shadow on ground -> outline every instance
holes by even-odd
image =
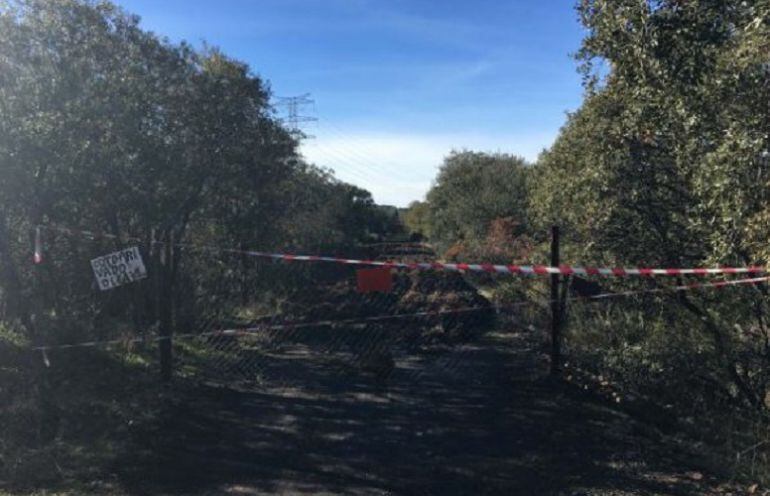
[[[132,452],[117,462],[114,469],[122,487],[131,494],[527,494],[602,495],[705,494],[702,484],[684,477],[681,455],[662,456],[669,450],[640,435],[637,423],[598,400],[586,398],[582,392],[540,377],[524,334],[492,334],[476,345],[465,345],[439,357],[403,357],[385,389],[357,375],[342,375],[304,348],[274,354],[266,371],[284,379],[281,386],[238,391],[208,386],[168,409],[160,426],[135,435]]]

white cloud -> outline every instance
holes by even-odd
[[[311,162],[334,169],[340,179],[360,186],[370,191],[378,203],[405,206],[414,200],[422,199],[429,188],[443,159],[450,151],[466,149],[477,151],[510,153],[522,156],[533,162],[541,150],[552,143],[556,134],[481,135],[465,134],[413,134],[352,132],[323,127],[314,139],[306,140],[302,147],[303,154]]]

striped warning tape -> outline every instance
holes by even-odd
[[[156,336],[149,338],[142,337],[101,341],[90,341],[71,344],[38,346],[31,351],[46,351],[119,345],[147,342],[156,342],[172,339],[179,339],[224,336],[245,336],[268,330],[291,330],[316,327],[331,327],[345,325],[356,325],[393,320],[477,312],[484,311],[495,311],[508,310],[538,303],[533,300],[526,300],[503,305],[494,305],[479,307],[469,307],[438,311],[426,311],[403,314],[391,314],[357,318],[274,324],[264,324],[234,329],[228,329],[197,333],[177,334],[173,336]],[[759,284],[770,281],[770,276],[742,279],[704,283],[697,283],[674,286],[625,291],[587,296],[567,297],[568,301],[602,300],[648,294],[655,294],[677,292],[699,289],[719,288],[731,286]],[[551,300],[539,303],[551,304]]]
[[[187,243],[174,243],[178,247],[184,249],[241,255],[287,262],[323,262],[347,265],[366,266],[413,270],[438,270],[458,272],[479,272],[499,274],[526,275],[548,275],[555,274],[589,276],[593,275],[604,276],[674,276],[693,275],[700,276],[726,274],[761,274],[768,273],[768,268],[760,266],[737,267],[691,268],[600,268],[563,265],[557,267],[542,265],[504,265],[484,263],[407,262],[352,259],[328,256],[300,255],[225,248]],[[48,229],[72,235],[80,235],[92,238],[119,239],[119,236],[91,231],[81,231],[58,227],[42,226]],[[124,238],[131,241],[144,242],[138,238]],[[154,241],[153,244],[163,244],[163,241]]]

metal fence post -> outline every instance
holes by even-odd
[[[560,374],[561,370],[561,341],[562,307],[560,300],[559,286],[561,278],[559,273],[552,273],[550,279],[551,327],[551,358],[550,371],[552,376],[556,376]],[[560,261],[559,226],[552,226],[551,253],[551,267],[559,267]]]

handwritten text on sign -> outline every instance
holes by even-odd
[[[147,272],[139,251],[138,247],[132,247],[91,260],[91,264],[99,286],[99,289],[103,291],[107,290],[146,278]]]

